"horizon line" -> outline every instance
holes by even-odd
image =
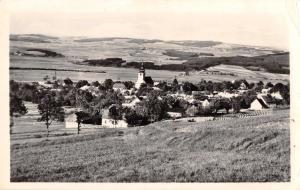
[[[208,42],[219,42],[225,44],[238,45],[243,46],[256,47],[267,48],[280,51],[289,52],[289,49],[287,48],[283,48],[267,45],[253,45],[241,43],[237,43],[225,41],[213,40],[209,39],[207,40],[203,40],[197,39],[199,40],[191,39],[171,40],[165,40],[158,38],[137,37],[119,36],[101,36],[89,35],[91,36],[85,35],[65,35],[41,33],[9,33],[9,37],[11,35],[42,35],[51,37],[66,38],[88,38],[86,39],[93,38],[104,38],[128,39],[155,40],[159,40],[165,42],[172,42],[189,41]]]

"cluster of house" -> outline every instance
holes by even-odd
[[[180,93],[168,94],[177,99],[181,99],[187,101],[191,105],[190,109],[197,109],[195,105],[200,103],[202,107],[206,107],[210,105],[210,100],[217,98],[230,98],[239,96],[248,90],[249,85],[246,81],[242,81],[238,90],[234,92],[216,92],[211,93],[199,91],[193,91],[191,95]],[[274,93],[270,93],[271,88],[267,88],[269,89],[264,89],[258,94],[256,99],[251,103],[250,110],[260,110],[274,107],[275,103],[274,99],[281,100],[283,99],[279,92]],[[112,86],[114,90],[119,90],[124,96],[125,100],[121,107],[126,107],[130,108],[135,109],[138,103],[147,98],[146,96],[138,96],[135,94],[133,89],[128,90],[123,83],[116,83]],[[114,105],[112,105],[103,111],[102,118],[102,126],[113,128],[118,127],[129,127],[125,119],[118,120],[111,118],[109,113]],[[156,89],[160,90],[153,81],[151,77],[145,75],[145,70],[143,64],[138,73],[137,81],[135,84],[135,88],[138,89],[144,84],[151,86]],[[71,116],[66,118],[66,128],[77,128],[76,120],[75,116]],[[98,89],[99,88],[91,86],[83,86],[80,90],[87,90],[96,96]],[[168,113],[171,118],[180,118],[183,116],[182,111],[170,111]],[[208,97],[202,101],[196,100],[195,96],[203,95],[203,96]],[[188,116],[194,116],[192,113]]]

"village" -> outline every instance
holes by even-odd
[[[94,186],[113,189],[128,185],[162,189],[186,189],[201,186],[217,188],[223,185],[237,186],[250,183],[256,186],[288,189],[296,186],[297,172],[295,162],[297,155],[297,116],[295,109],[299,104],[297,100],[296,75],[298,60],[295,52],[299,52],[297,30],[291,11],[295,4],[283,0],[269,1],[209,1],[202,0],[178,1],[174,0],[162,1],[112,0],[71,1],[63,0],[44,1],[34,0],[12,0],[1,2],[3,11],[2,63],[4,67],[2,85],[3,109],[8,121],[3,128],[3,182],[0,186],[5,189],[32,188],[38,189],[46,183],[49,189],[53,182],[53,188],[85,188]]]
[[[122,82],[108,79],[101,84],[97,81],[90,84],[83,80],[76,83],[68,78],[63,81],[56,80],[51,82],[47,76],[43,82],[33,84],[29,89],[36,89],[37,93],[51,92],[56,99],[61,102],[64,110],[65,125],[66,129],[77,129],[79,134],[80,128],[90,127],[123,128],[144,125],[162,120],[185,120],[191,122],[198,122],[221,119],[237,118],[239,116],[252,116],[258,113],[263,113],[289,106],[289,86],[281,83],[273,84],[269,82],[265,84],[261,81],[257,83],[249,83],[245,80],[225,81],[221,82],[201,81],[197,84],[186,82],[179,83],[175,77],[173,82],[159,81],[154,81],[151,77],[146,75],[146,70],[142,64],[137,75],[137,81],[134,83],[130,81]],[[23,101],[30,101],[26,96]],[[24,85],[21,88],[24,93]],[[31,97],[33,103],[35,97]],[[27,84],[27,88],[31,85]]]

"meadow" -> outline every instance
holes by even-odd
[[[15,119],[14,134],[11,135],[11,181],[58,182],[261,182],[290,181],[290,145],[289,122],[289,109],[272,110],[269,114],[237,119],[221,120],[199,122],[177,121],[168,120],[151,124],[146,126],[122,129],[110,129],[106,128],[90,129],[83,129],[82,134],[77,135],[75,130],[65,129],[63,123],[56,123],[52,129],[50,137],[46,138],[44,124],[36,122],[37,113],[33,111],[30,116],[23,116]]]

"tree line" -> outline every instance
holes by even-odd
[[[129,125],[133,126],[146,124],[168,118],[167,111],[178,111],[188,115],[190,114],[199,115],[207,115],[216,114],[220,109],[224,109],[228,112],[231,108],[236,113],[243,108],[249,108],[252,101],[256,98],[256,94],[264,88],[270,88],[270,92],[279,92],[284,99],[285,104],[289,104],[289,84],[278,83],[274,85],[269,82],[265,84],[261,81],[254,83],[249,83],[244,80],[237,80],[233,82],[228,81],[216,82],[202,80],[195,84],[188,82],[178,83],[176,78],[171,84],[163,81],[156,86],[162,90],[154,90],[152,86],[142,85],[140,89],[134,89],[134,83],[130,81],[126,81],[122,82],[128,91],[123,95],[121,91],[112,89],[114,84],[120,82],[107,79],[102,83],[95,81],[90,83],[84,79],[74,83],[71,79],[67,78],[64,80],[55,80],[51,81],[47,80],[46,83],[51,84],[53,87],[44,87],[38,83],[25,83],[10,81],[10,105],[11,127],[13,126],[13,116],[20,114],[26,114],[27,109],[22,101],[28,101],[37,104],[40,115],[39,121],[45,122],[48,137],[49,133],[49,128],[53,121],[63,121],[65,113],[62,106],[66,106],[80,108],[76,113],[79,133],[80,129],[82,123],[101,124],[101,119],[103,110],[108,108],[112,105],[115,105],[115,110],[110,113],[111,117],[117,119],[125,118]],[[226,91],[233,92],[239,89],[242,83],[246,83],[248,89],[244,94],[230,99],[222,98],[216,98],[210,100],[209,106],[202,106],[201,101],[207,99],[206,94],[194,95],[195,101],[192,105],[184,99],[178,99],[168,95],[173,93],[180,92],[191,95],[193,91],[197,91],[211,93],[215,91]],[[124,95],[135,95],[139,97],[147,96],[139,102],[134,109],[121,107],[125,100]],[[97,89],[96,95],[80,88],[84,86],[88,86]]]

